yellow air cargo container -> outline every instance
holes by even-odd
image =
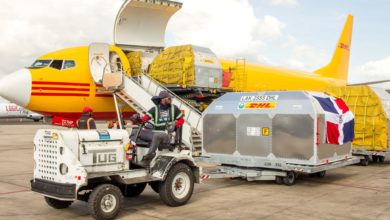
[[[141,58],[142,56],[142,52],[138,51],[133,52],[127,53],[127,57],[130,65],[132,75],[134,76],[138,75],[142,73],[142,62]]]
[[[222,88],[222,70],[221,65],[217,57],[210,49],[191,45],[186,45],[182,46],[176,46],[167,48],[156,57],[150,66],[149,73],[153,78],[169,87],[175,86],[184,88],[188,87],[211,88]]]
[[[361,149],[367,151],[388,151],[388,124],[386,112],[384,111],[384,107],[381,100],[372,88],[368,86],[349,86],[345,87],[331,87],[326,89],[326,92],[342,99],[346,102],[350,110],[354,113],[355,119],[355,136],[353,143],[354,152],[360,152],[355,150]]]

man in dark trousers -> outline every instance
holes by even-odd
[[[145,129],[140,132],[140,139],[150,142],[150,146],[147,154],[143,158],[143,162],[150,162],[156,155],[156,151],[161,144],[169,144],[170,140],[168,134],[164,132],[168,124],[171,133],[177,127],[183,126],[184,122],[183,115],[179,108],[176,105],[172,104],[172,100],[173,96],[169,92],[165,91],[161,91],[158,96],[152,97],[152,101],[156,106],[152,107],[141,119],[142,122],[148,121],[152,121],[154,125],[154,129]],[[131,138],[134,142],[135,135],[137,131],[135,128],[132,133]]]
[[[96,129],[96,125],[94,120],[92,117],[93,113],[93,109],[90,107],[87,106],[83,108],[83,113],[79,119],[77,121],[77,125],[78,129]]]

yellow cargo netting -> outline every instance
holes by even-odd
[[[387,151],[388,147],[388,127],[386,115],[384,108],[380,99],[372,89],[368,86],[350,86],[346,87],[335,87],[327,88],[326,92],[332,95],[343,99],[355,116],[355,137],[352,143],[354,148],[362,148],[366,150]]]
[[[135,76],[141,74],[142,70],[142,52],[141,52],[135,51],[137,52],[133,52],[127,53],[127,57],[129,61],[130,66],[132,75]]]
[[[179,46],[171,47],[166,49],[158,55],[151,64],[150,68],[149,73],[152,77],[163,84],[167,84],[182,85],[183,87],[195,85],[195,74],[194,53],[191,45],[186,45],[184,46]]]

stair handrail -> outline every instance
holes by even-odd
[[[198,109],[194,108],[191,104],[174,93],[161,83],[156,80],[150,76],[151,75],[144,73],[142,73],[136,76],[132,77],[126,76],[130,78],[136,83],[140,86],[143,87],[141,83],[138,81],[134,79],[137,78],[141,78],[141,74],[142,75],[146,76],[149,80],[161,87],[171,94],[176,99],[189,106],[191,110],[197,112],[195,113],[201,114],[201,113]],[[148,92],[150,95],[154,95],[155,94],[151,94],[148,90]]]

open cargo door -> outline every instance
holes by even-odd
[[[106,73],[111,73],[109,53],[109,45],[104,43],[93,43],[89,45],[89,67],[91,75],[93,79],[96,84],[102,84],[103,75]]]
[[[165,46],[165,30],[170,17],[182,7],[182,3],[173,1],[163,0],[126,0],[119,11],[116,18],[114,28],[114,43],[123,50],[128,51],[161,51]]]

